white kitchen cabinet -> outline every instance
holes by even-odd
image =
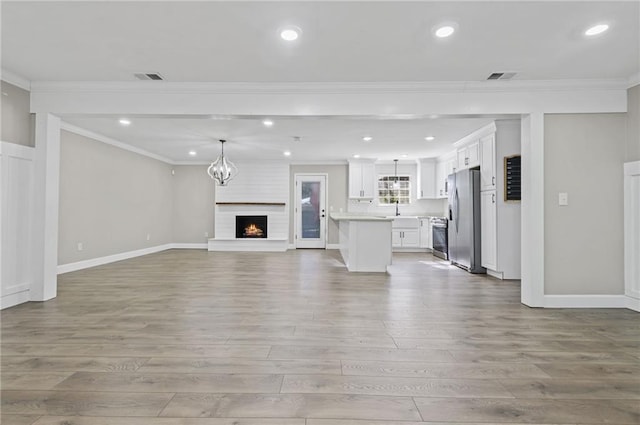
[[[420,232],[416,229],[393,229],[392,232],[392,246],[395,248],[420,248]]]
[[[436,158],[428,158],[418,160],[418,186],[417,199],[432,199],[437,198],[436,185]]]
[[[420,247],[422,248],[433,249],[432,237],[432,233],[431,222],[429,218],[420,218]]]
[[[496,160],[495,133],[493,133],[480,139],[480,167],[481,191],[491,190],[495,190],[497,182],[496,168]]]
[[[375,165],[373,161],[349,161],[349,199],[373,199],[375,196],[376,179],[375,174]]]
[[[436,198],[446,198],[448,195],[448,185],[447,180],[449,175],[457,171],[457,162],[456,151],[445,157],[440,157],[436,165]]]
[[[479,139],[467,145],[460,147],[457,152],[457,170],[472,168],[480,165],[480,146]]]
[[[496,190],[482,191],[481,194],[481,265],[486,268],[492,270],[497,270],[497,219]]]
[[[420,222],[417,217],[399,216],[400,217],[395,217],[392,223],[392,247],[395,249],[401,249],[408,250],[420,248]]]

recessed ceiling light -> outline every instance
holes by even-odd
[[[373,138],[370,136],[365,136],[361,139],[366,142],[372,141]]]
[[[430,141],[436,140],[435,139],[435,137],[433,136],[429,136],[425,137],[425,140]]]
[[[270,127],[274,125],[272,124],[274,124],[272,120],[266,119],[264,120],[263,121],[263,125],[267,127]]]
[[[402,158],[406,158],[409,156],[406,154],[402,154],[401,156]]]
[[[610,25],[604,24],[599,24],[594,26],[593,26],[586,30],[585,33],[586,36],[592,36],[600,34],[608,30],[609,26]]]
[[[285,151],[283,152],[284,156],[291,156],[291,152],[289,151]]]
[[[282,28],[280,31],[280,36],[283,40],[288,41],[294,41],[298,39],[302,32],[300,28],[295,26],[289,26]]]
[[[187,153],[191,156],[196,156],[197,154],[197,152],[192,150]]]
[[[354,154],[353,157],[356,158],[360,158],[360,155],[358,154]]]
[[[124,126],[127,126],[131,124],[131,121],[128,119],[123,118],[119,120],[119,123]]]
[[[437,37],[441,38],[445,38],[450,36],[455,32],[455,28],[453,26],[449,25],[445,25],[436,29],[434,33]]]

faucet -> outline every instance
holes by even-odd
[[[399,208],[399,200],[396,200],[396,208],[395,215],[398,216],[400,215]]]

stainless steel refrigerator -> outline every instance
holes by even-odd
[[[472,273],[485,273],[486,269],[481,266],[481,236],[480,207],[480,171],[467,169],[459,171],[448,176],[449,209],[448,240],[449,258],[451,263]]]

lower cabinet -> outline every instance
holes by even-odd
[[[416,229],[393,229],[392,232],[392,246],[395,248],[420,248],[420,232]]]
[[[497,219],[496,190],[481,192],[481,265],[488,269],[497,270]]]

